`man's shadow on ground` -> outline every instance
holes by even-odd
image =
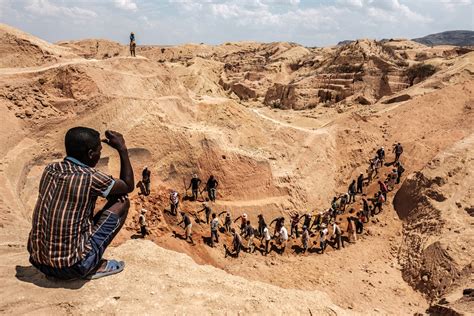
[[[140,192],[139,191],[139,195],[142,195],[147,196],[146,191],[145,185],[142,181],[138,181],[137,185],[136,183],[136,188],[138,188]]]
[[[140,233],[136,233],[134,234],[129,238],[134,239],[144,239],[143,235]]]
[[[42,273],[32,266],[20,266],[18,265],[15,267],[16,271],[15,277],[20,281],[33,284],[39,287],[46,288],[61,288],[70,289],[74,290],[82,288],[89,280],[81,279],[68,281],[57,279],[51,277],[47,277]]]

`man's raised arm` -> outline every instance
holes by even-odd
[[[121,195],[129,193],[134,190],[134,178],[133,169],[130,162],[127,149],[124,138],[120,133],[113,131],[107,130],[105,133],[106,139],[102,140],[102,141],[118,151],[120,158],[120,179],[116,180],[116,181],[109,194],[110,195]]]

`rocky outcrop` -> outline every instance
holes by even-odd
[[[66,49],[49,43],[24,32],[21,31],[0,23],[0,40],[2,44],[0,47],[0,68],[29,67],[50,64],[64,58],[70,58],[77,57]]]
[[[472,242],[474,235],[472,228],[474,224],[474,218],[465,211],[465,207],[471,207],[474,203],[474,196],[471,189],[474,182],[474,134],[456,144],[450,151],[438,156],[421,171],[416,173],[407,179],[395,196],[394,205],[399,216],[404,222],[403,230],[404,240],[400,250],[399,259],[402,266],[403,276],[406,281],[414,287],[424,293],[432,300],[438,299],[450,293],[467,281],[474,271],[474,265],[471,254]]]

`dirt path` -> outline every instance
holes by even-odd
[[[281,126],[288,128],[293,129],[307,133],[316,134],[323,134],[327,132],[323,129],[323,128],[330,124],[332,122],[331,121],[324,124],[316,128],[311,129],[293,125],[289,123],[278,120],[263,114],[259,108],[251,108],[251,111],[255,113],[258,116],[275,124]]]

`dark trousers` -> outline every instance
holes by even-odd
[[[348,203],[355,202],[355,193],[351,193],[353,192],[349,193],[349,199]]]
[[[212,188],[210,189],[208,189],[208,196],[210,201],[215,201],[216,197],[216,189]]]
[[[218,231],[216,230],[211,230],[211,247],[214,247],[214,239],[215,237],[215,242],[217,243],[219,242],[218,237]]]
[[[326,241],[320,241],[320,247],[321,253],[324,253],[324,251],[326,247]]]
[[[175,204],[171,203],[170,206],[170,211],[172,215],[177,215],[177,213],[179,202]]]
[[[265,254],[266,256],[269,252],[269,244],[270,240],[265,240]]]
[[[298,225],[296,224],[297,225],[292,225],[291,227],[290,236],[293,236],[293,232],[295,232],[296,236],[296,238],[299,238]]]
[[[363,232],[363,224],[359,222],[356,222],[356,233],[358,234],[362,234]]]
[[[338,251],[341,247],[341,244],[343,248],[344,246],[344,241],[342,240],[342,236],[340,234],[336,234],[335,239],[336,245],[336,249],[338,249]]]
[[[148,232],[146,226],[142,225],[141,224],[140,230],[143,238],[144,237],[148,234]]]
[[[397,179],[396,182],[398,185],[400,182],[400,181],[403,171],[402,173],[398,173]]]
[[[144,192],[147,197],[150,193],[150,182],[148,181],[143,181],[144,186],[145,190],[145,192]]]
[[[234,249],[235,256],[238,257],[241,250],[241,246],[243,246],[239,243],[240,244],[235,244],[233,245]]]
[[[192,196],[194,201],[196,201],[198,197],[198,189],[192,189]]]
[[[358,193],[362,194],[363,192],[363,185],[361,184],[357,186],[357,193]]]
[[[380,213],[382,210],[382,203],[377,202],[375,205],[373,210],[375,215]],[[374,211],[378,208],[378,212]]]

